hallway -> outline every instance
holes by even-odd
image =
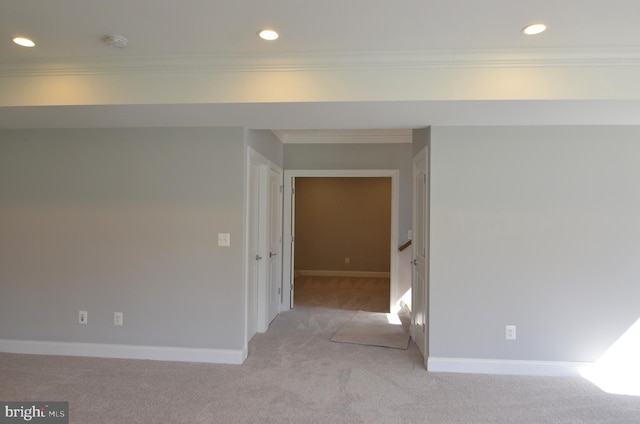
[[[294,307],[307,306],[346,310],[360,310],[372,312],[389,312],[390,296],[390,280],[386,278],[338,277],[299,276],[295,278]]]

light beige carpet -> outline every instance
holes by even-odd
[[[383,313],[359,311],[355,316],[341,327],[330,340],[334,342],[359,344],[364,345],[385,347],[399,349],[407,349],[409,344],[409,335],[407,317],[403,314],[397,314]]]
[[[256,334],[249,344],[248,359],[241,365],[207,364],[118,359],[28,355],[0,353],[0,401],[50,400],[69,401],[69,424],[376,424],[639,424],[640,397],[607,394],[587,380],[579,377],[539,377],[442,373],[427,372],[417,346],[411,341],[407,350],[376,348],[354,344],[330,342],[331,336],[355,315],[355,311],[298,307],[277,316],[266,333]]]

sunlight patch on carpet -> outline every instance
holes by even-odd
[[[603,354],[604,355],[582,374],[584,377],[591,381],[607,393],[636,396],[640,396],[640,318]]]

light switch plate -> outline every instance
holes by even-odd
[[[225,247],[231,246],[230,245],[230,234],[228,233],[218,233],[218,246]]]

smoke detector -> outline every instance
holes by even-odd
[[[128,40],[124,37],[117,35],[108,35],[103,38],[105,42],[108,46],[120,49],[122,49],[126,47],[128,43]]]

